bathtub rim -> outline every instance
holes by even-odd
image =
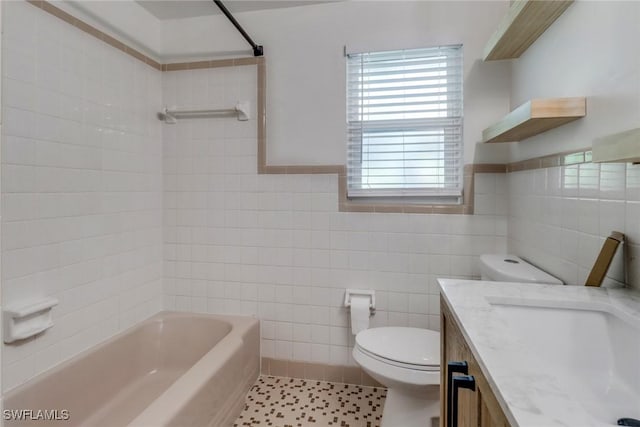
[[[260,320],[251,316],[223,315],[204,315],[227,321],[232,325],[231,331],[226,335],[209,351],[172,384],[134,419],[129,423],[127,427],[157,426],[166,425],[181,409],[187,405],[192,398],[205,388],[211,376],[202,374],[207,373],[212,374],[223,368],[226,363],[243,345],[245,336],[254,328],[260,329]],[[258,361],[258,376],[260,368]],[[177,313],[175,312],[162,312],[166,313]]]
[[[132,426],[137,419],[148,413],[149,409],[157,406],[158,401],[162,400],[162,406],[158,409],[154,409],[152,413],[166,413],[169,418],[174,413],[200,390],[198,383],[204,383],[206,378],[201,378],[198,382],[194,377],[193,369],[197,367],[198,375],[202,375],[203,366],[214,365],[218,370],[230,356],[242,345],[244,336],[255,324],[259,329],[259,320],[252,316],[211,314],[207,313],[196,313],[177,311],[160,311],[132,325],[110,337],[94,345],[38,374],[24,383],[5,392],[2,399],[3,409],[7,408],[7,402],[31,387],[37,387],[38,382],[53,375],[57,374],[93,353],[99,351],[124,337],[137,332],[140,328],[165,319],[180,318],[200,318],[211,319],[223,322],[230,327],[227,333],[212,347],[190,366],[154,400],[137,415],[128,425]],[[177,384],[181,385],[182,396],[172,398],[168,406],[165,400],[165,394],[174,388]],[[227,353],[223,360],[216,363],[216,359],[222,357]],[[184,393],[185,387],[189,387],[189,393]],[[215,372],[215,369],[208,369],[208,372]],[[189,381],[182,381],[186,375]],[[223,352],[223,348],[229,349]],[[180,405],[176,406],[179,401]]]

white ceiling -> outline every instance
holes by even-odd
[[[137,0],[135,1],[157,18],[161,20],[188,18],[207,15],[214,15],[222,13],[212,0]],[[233,13],[269,9],[302,6],[343,0],[223,0],[224,5]]]

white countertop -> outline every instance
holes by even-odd
[[[610,424],[594,418],[573,395],[566,385],[548,373],[544,361],[536,358],[526,342],[526,337],[518,336],[487,299],[498,298],[520,299],[524,302],[534,300],[551,301],[567,308],[588,304],[607,304],[636,325],[640,325],[640,293],[624,289],[612,289],[571,286],[488,282],[470,280],[438,279],[442,294],[458,323],[475,357],[492,388],[509,421],[513,426],[526,427],[578,426],[583,427],[616,425],[614,419]],[[639,369],[640,359],[637,364],[628,369]]]

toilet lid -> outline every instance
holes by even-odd
[[[438,332],[420,328],[398,327],[380,327],[364,330],[356,335],[356,343],[363,349],[382,358],[402,363],[425,366],[440,366],[440,336]]]

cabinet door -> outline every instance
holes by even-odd
[[[447,380],[447,363],[451,361],[466,361],[469,365],[469,374],[473,375],[473,358],[466,344],[462,335],[448,313],[443,310],[441,316],[441,355],[442,359],[441,374],[441,427],[446,427],[448,422],[447,417],[447,399],[449,395]],[[478,427],[478,397],[476,392],[462,389],[458,391],[459,395],[458,406],[458,427]]]
[[[483,373],[480,369],[447,305],[442,300],[441,305],[441,420],[440,427],[446,427],[448,422],[447,417],[447,399],[449,391],[447,381],[447,364],[451,361],[466,361],[468,365],[468,374],[475,378],[476,388],[475,392],[468,390],[459,390],[458,421],[458,427],[509,427],[510,425],[505,416]]]
[[[478,415],[479,427],[509,427],[509,425],[503,417],[501,412],[492,411],[489,409],[489,405],[487,401],[491,401],[491,398],[485,399],[485,395],[482,394],[482,390],[480,387],[478,390]]]

